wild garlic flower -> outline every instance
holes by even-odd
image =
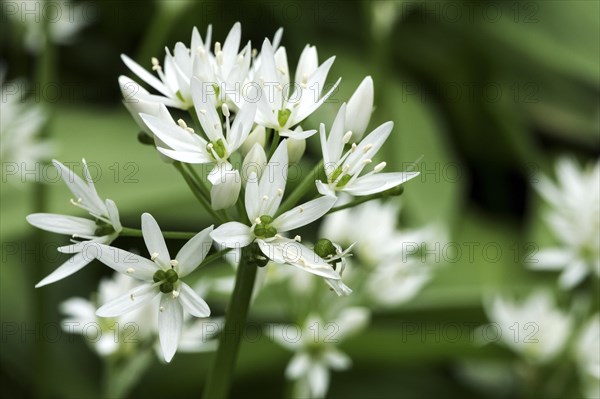
[[[555,307],[554,301],[551,292],[540,290],[529,295],[523,302],[519,303],[497,296],[486,307],[486,312],[489,318],[498,329],[498,333],[504,345],[529,360],[538,363],[546,363],[553,360],[564,350],[571,332],[572,322],[570,317]]]
[[[558,161],[556,165],[557,182],[555,183],[548,177],[542,177],[536,188],[542,197],[552,207],[546,215],[547,223],[560,244],[554,247],[543,248],[536,255],[537,263],[531,263],[530,268],[538,270],[561,270],[559,285],[565,289],[573,288],[591,274],[600,277],[600,213],[600,160],[593,165],[582,168],[573,159],[563,158]]]
[[[334,195],[338,192],[344,192],[354,196],[363,196],[378,193],[397,186],[417,176],[419,172],[403,172],[379,173],[386,167],[386,162],[379,163],[369,172],[361,175],[364,169],[373,162],[374,157],[390,135],[393,127],[393,122],[387,122],[379,126],[358,144],[352,143],[344,154],[344,149],[352,137],[352,132],[344,130],[347,108],[343,103],[333,123],[329,136],[327,137],[324,124],[320,125],[321,144],[325,170],[327,177],[327,182],[316,181],[319,192],[324,195]]]
[[[336,199],[329,196],[320,197],[298,206],[276,217],[276,215],[284,194],[287,178],[288,166],[287,143],[283,140],[274,153],[260,179],[252,172],[246,184],[245,199],[245,204],[247,215],[250,225],[235,221],[223,224],[214,230],[211,235],[215,242],[228,248],[242,248],[256,243],[265,257],[279,264],[289,264],[300,268],[308,272],[328,278],[339,279],[339,274],[324,260],[312,251],[295,240],[284,238],[282,234],[303,226],[307,225],[320,218],[332,207]]]
[[[4,165],[13,164],[14,168],[6,167],[5,177],[30,177],[30,174],[19,173],[24,170],[28,171],[35,170],[35,162],[49,159],[52,148],[47,141],[42,141],[38,135],[42,126],[46,120],[46,115],[42,107],[24,99],[23,90],[26,86],[24,80],[19,80],[9,83],[5,82],[6,69],[0,68],[0,79],[2,102],[2,116],[0,120],[0,160]]]
[[[232,124],[230,120],[230,111],[227,105],[223,104],[221,109],[225,122],[225,130],[215,107],[216,98],[214,93],[206,92],[204,84],[198,80],[194,78],[192,85],[192,95],[194,103],[194,108],[201,126],[208,140],[201,137],[181,119],[175,124],[173,118],[139,114],[144,123],[168,148],[157,145],[157,149],[166,156],[179,161],[192,164],[215,164],[208,176],[208,180],[212,183],[211,196],[211,201],[213,209],[223,209],[232,206],[237,200],[241,187],[241,180],[239,172],[229,161],[229,157],[243,144],[251,130],[256,109],[256,104],[246,103],[235,116]]]
[[[300,56],[293,85],[291,80],[287,60],[286,50],[281,46],[276,52],[267,38],[262,44],[260,67],[255,78],[255,82],[260,88],[258,95],[258,109],[256,114],[255,123],[278,131],[280,136],[298,139],[305,139],[316,133],[316,130],[294,131],[293,128],[304,120],[324,103],[331,95],[339,83],[339,78],[336,83],[326,94],[322,95],[328,73],[336,57],[331,57],[319,66],[316,47],[307,45]]]
[[[131,352],[136,346],[143,345],[146,340],[151,339],[156,330],[156,313],[149,311],[149,307],[142,308],[124,315],[113,318],[101,318],[95,315],[98,305],[114,299],[123,293],[136,287],[136,281],[120,273],[116,273],[110,278],[105,278],[100,281],[97,293],[94,300],[77,297],[68,299],[60,304],[61,311],[66,317],[61,324],[65,332],[80,334],[91,340],[90,344],[99,356],[110,356],[114,354]]]
[[[96,190],[85,160],[82,159],[85,181],[57,160],[52,161],[63,180],[75,197],[70,200],[71,204],[88,212],[95,220],[79,217],[45,213],[37,213],[28,215],[26,219],[30,224],[40,229],[60,234],[71,235],[73,244],[57,248],[59,252],[75,255],[65,262],[53,272],[38,283],[35,288],[55,282],[71,275],[90,263],[94,258],[87,253],[88,245],[95,244],[109,244],[117,238],[122,229],[118,210],[114,201],[107,199],[103,201],[99,196]]]
[[[96,313],[99,317],[117,317],[139,308],[160,296],[160,303],[158,309],[158,327],[160,343],[166,361],[170,362],[177,349],[183,326],[183,310],[195,317],[207,317],[211,314],[208,305],[192,288],[181,280],[196,269],[202,262],[211,248],[212,241],[209,235],[212,230],[212,225],[198,233],[181,248],[174,259],[170,259],[169,252],[157,222],[149,213],[143,213],[142,218],[142,230],[145,243],[151,256],[150,260],[129,252],[97,243],[96,256],[98,260],[117,271],[144,282],[125,294],[101,306]]]
[[[374,99],[374,85],[371,76],[367,76],[361,82],[349,100],[346,107],[346,112],[343,131],[347,132],[348,131],[352,132],[350,142],[357,142],[362,138],[368,126],[373,109]]]
[[[284,348],[295,353],[285,371],[286,378],[294,381],[294,397],[324,398],[328,390],[330,378],[330,370],[338,371],[350,369],[352,361],[348,356],[336,348],[337,344],[351,336],[359,333],[369,323],[370,313],[368,309],[358,307],[344,308],[335,319],[326,322],[320,316],[313,314],[308,316],[302,328],[299,340],[296,335],[290,337],[290,326],[282,325],[273,326],[272,335],[274,341]]]
[[[185,110],[193,106],[190,87],[191,80],[194,75],[194,70],[200,68],[199,52],[209,53],[210,48],[212,28],[209,24],[204,42],[196,27],[194,27],[191,37],[191,49],[180,42],[176,43],[172,54],[167,47],[163,67],[157,58],[151,58],[152,71],[157,73],[158,78],[123,53],[121,57],[126,66],[139,78],[160,93],[159,95],[141,93],[139,98],[149,101],[159,102],[169,106]],[[233,27],[231,34],[236,35]],[[239,47],[239,35],[237,41]],[[236,45],[232,41],[231,46]]]

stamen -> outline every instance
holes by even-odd
[[[351,151],[354,152],[355,152],[357,147],[356,143],[352,143],[351,147]]]
[[[178,262],[177,260],[170,260],[170,263],[172,267],[177,267],[179,263]]]
[[[255,58],[258,52],[259,51],[255,48],[253,48],[251,52],[251,56],[254,58]]]
[[[131,274],[135,272],[135,269],[131,268],[127,268],[126,273]]]
[[[173,290],[172,293],[174,299],[178,297],[180,294],[180,292],[175,290]]]
[[[206,52],[204,48],[205,47],[199,46],[198,46],[196,50],[197,50],[198,54],[203,58],[206,56]]]
[[[296,235],[294,238],[295,241],[300,242],[301,242],[301,237],[300,235]]]
[[[157,58],[156,57],[152,57],[151,60],[152,66],[152,70],[155,71],[159,71],[162,69]]]
[[[368,164],[372,163],[372,160],[370,159],[365,159],[364,161],[363,159],[363,164],[367,165]]]
[[[257,225],[261,224],[262,222],[260,218],[261,217],[258,217],[254,220]]]
[[[285,69],[284,69],[281,67],[277,67],[277,70],[283,75],[287,74],[286,73]]]
[[[283,191],[280,187],[278,190],[277,188],[277,195],[279,196],[283,196]]]
[[[346,144],[349,142],[352,136],[352,132],[350,131],[348,131],[343,137],[343,143]]]
[[[366,153],[373,147],[373,144],[370,143],[368,144],[364,147],[363,152]]]
[[[216,53],[221,52],[221,46],[220,42],[216,41],[218,42],[215,42],[214,49],[215,54],[218,54]]]
[[[177,122],[179,126],[185,129],[189,128],[188,127],[186,123],[183,119],[178,119],[178,121]]]
[[[270,198],[266,195],[265,194],[262,198],[263,201],[268,201],[269,199]]]
[[[230,116],[230,112],[228,107],[227,104],[224,103],[222,106],[222,112],[225,117],[229,117]]]
[[[162,306],[160,306],[159,309],[160,312],[162,312],[166,309]]]
[[[157,252],[155,252],[151,254],[151,260],[153,260],[153,261],[159,257],[159,253]]]
[[[385,163],[387,162],[382,162],[375,166],[374,171],[376,173],[377,173],[384,169],[387,164]]]
[[[201,112],[204,116],[205,115],[207,111],[205,110],[207,109],[200,109],[200,114]]]

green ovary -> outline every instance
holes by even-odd
[[[165,270],[158,270],[154,273],[153,277],[153,281],[158,283],[159,282],[161,283],[159,287],[161,292],[166,293],[171,293],[174,289],[174,285],[179,279],[177,272],[173,269]]]

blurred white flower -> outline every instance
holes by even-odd
[[[536,187],[539,193],[551,207],[546,216],[546,221],[560,244],[558,246],[541,249],[536,256],[537,263],[530,263],[530,268],[538,270],[562,270],[559,280],[559,284],[562,288],[569,289],[574,287],[591,274],[600,276],[600,161],[581,168],[574,159],[562,158],[557,162],[556,168],[557,183],[544,176]]]
[[[29,171],[36,170],[35,164],[40,161],[49,159],[52,148],[46,140],[41,140],[38,136],[41,128],[46,120],[46,114],[40,105],[24,99],[23,90],[26,86],[25,82],[21,80],[5,83],[4,79],[6,71],[0,68],[0,79],[2,102],[2,115],[0,119],[0,159],[4,165],[14,164],[14,173],[6,173],[7,177],[31,178],[31,173],[15,173],[23,170]]]
[[[330,58],[319,66],[316,47],[307,45],[301,54],[296,71],[295,80],[292,85],[285,48],[281,47],[274,51],[270,41],[266,38],[262,45],[260,67],[254,82],[260,89],[258,96],[258,107],[255,120],[257,124],[276,130],[281,136],[297,139],[305,139],[316,133],[316,130],[291,130],[305,119],[323,104],[336,88],[340,80],[325,94],[321,95],[324,88],[327,76],[335,57]]]
[[[412,299],[421,291],[424,286],[433,276],[432,269],[419,261],[409,257],[407,261],[401,261],[397,256],[381,264],[370,274],[366,283],[366,289],[370,297],[376,304],[390,307],[399,305]]]
[[[352,132],[344,130],[346,118],[346,104],[342,104],[332,126],[329,136],[327,138],[324,124],[320,125],[321,144],[325,171],[327,178],[326,182],[316,181],[319,192],[324,195],[335,195],[336,192],[341,191],[356,196],[375,194],[400,185],[417,176],[420,172],[405,172],[379,173],[386,167],[386,162],[378,163],[370,172],[360,175],[365,167],[373,162],[372,160],[388,138],[393,128],[393,122],[387,122],[379,126],[358,144],[353,143],[344,155],[344,148],[350,141],[352,137]]]
[[[94,13],[89,10],[94,7],[89,2],[76,3],[66,0],[58,2],[49,2],[37,0],[21,0],[18,7],[22,8],[22,12],[11,13],[7,13],[9,17],[16,23],[21,24],[25,30],[24,44],[26,49],[30,52],[36,54],[40,52],[45,44],[46,39],[50,39],[52,43],[63,45],[67,45],[72,43],[80,31],[87,25],[91,23]],[[49,36],[47,37],[44,31],[42,23],[47,23]]]
[[[158,307],[158,328],[161,347],[166,361],[170,362],[177,349],[184,323],[184,310],[196,317],[207,317],[211,314],[208,305],[193,289],[180,280],[199,267],[213,244],[209,235],[212,230],[212,225],[197,234],[184,245],[177,254],[175,259],[171,259],[161,231],[155,219],[145,212],[142,216],[142,230],[145,243],[151,256],[150,260],[120,249],[97,244],[96,258],[116,271],[145,282],[123,295],[102,305],[95,313],[101,317],[117,317],[139,308],[160,295],[160,303]]]
[[[597,314],[590,318],[581,331],[575,342],[575,358],[578,365],[584,393],[586,398],[592,399],[600,398],[600,314]]]
[[[82,160],[85,181],[57,160],[52,161],[62,179],[76,198],[71,199],[71,204],[88,212],[95,220],[78,217],[44,213],[36,213],[28,215],[26,219],[30,224],[40,229],[60,234],[67,234],[71,236],[73,244],[57,248],[60,253],[76,254],[65,262],[53,272],[38,283],[35,287],[40,287],[60,280],[76,272],[94,260],[93,255],[88,254],[89,245],[102,244],[109,244],[117,238],[122,229],[116,204],[111,199],[101,200],[95,188],[93,179],[88,169],[85,159]]]
[[[294,388],[294,397],[324,398],[329,388],[330,370],[340,371],[350,368],[352,359],[335,347],[349,337],[358,333],[366,327],[370,318],[370,313],[368,309],[358,307],[344,308],[336,318],[328,322],[316,315],[310,315],[306,320],[300,331],[296,325],[274,325],[270,333],[276,343],[295,353],[287,367],[285,373],[287,378],[295,381]]]
[[[525,358],[537,363],[546,363],[556,358],[563,350],[571,333],[572,321],[570,317],[555,307],[554,300],[550,291],[540,290],[530,294],[521,304],[506,299],[500,296],[495,297],[486,307],[488,317],[498,329],[503,344]]]
[[[250,226],[236,221],[223,224],[214,230],[211,235],[215,242],[228,248],[241,248],[256,243],[267,258],[278,264],[290,264],[306,271],[326,278],[339,279],[339,275],[330,265],[311,250],[295,240],[284,238],[281,234],[309,224],[323,216],[333,205],[335,201],[334,197],[323,196],[300,205],[276,217],[286,186],[288,166],[287,143],[284,139],[279,145],[269,162],[265,171],[259,180],[253,172],[246,183],[245,200],[245,206]]]
[[[96,311],[98,304],[105,303],[116,298],[124,292],[136,288],[136,281],[120,273],[114,273],[113,278],[103,278],[98,287],[96,299],[92,301],[87,299],[77,297],[68,299],[60,304],[61,311],[66,317],[62,322],[62,327],[66,332],[82,334],[100,356],[109,356],[116,353],[131,351],[133,347],[141,345],[153,336],[156,330],[157,317],[155,312],[150,312],[151,307],[145,307],[118,317],[110,318],[101,318],[96,316]]]

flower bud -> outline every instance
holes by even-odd
[[[306,147],[306,139],[298,139],[288,138],[287,140],[288,160],[290,164],[294,164],[300,161],[305,151]]]
[[[372,78],[369,76],[366,76],[351,97],[347,104],[345,124],[345,130],[353,131],[351,142],[358,142],[362,137],[367,129],[373,108],[374,96],[374,90]]]
[[[208,179],[212,184],[211,191],[211,205],[214,210],[219,210],[228,208],[234,205],[238,198],[241,188],[241,179],[238,170],[234,169],[232,165],[228,163],[224,163],[216,166],[209,174]]]
[[[266,131],[264,126],[257,125],[250,133],[244,142],[239,149],[240,153],[244,156],[251,150],[254,144],[258,144],[264,148],[266,141]]]
[[[267,164],[267,160],[265,152],[263,148],[259,143],[255,143],[244,159],[242,166],[242,183],[244,187],[249,177],[253,172],[256,173],[256,178],[259,179],[262,175],[265,169]]]

